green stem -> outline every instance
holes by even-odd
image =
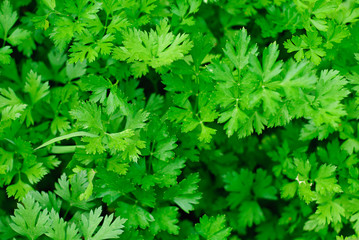
[[[107,34],[106,33],[107,27],[109,16],[109,14],[106,14],[106,18],[104,27],[104,31],[103,35]]]
[[[136,203],[138,201],[136,199],[132,198],[132,197],[127,195],[123,195],[123,197],[128,199]]]
[[[196,95],[195,93],[195,98],[194,109],[193,114],[197,113],[198,107],[198,98],[199,94],[198,89]]]
[[[150,81],[152,82],[152,83],[154,87],[156,93],[158,93],[158,86],[156,85],[158,85],[156,80],[153,78],[152,80],[152,77]]]
[[[85,146],[81,145],[77,145],[73,146],[54,146],[52,147],[50,152],[54,154],[58,154],[73,153],[75,152],[77,148],[85,148]]]
[[[199,70],[196,66],[196,74],[195,78],[196,88],[195,101],[194,105],[194,109],[193,113],[197,113],[198,109],[198,106],[199,102],[198,104],[199,90],[199,78],[198,76]]]
[[[63,218],[65,219],[67,215],[68,214],[70,209],[71,209],[71,205],[66,211]]]
[[[84,137],[82,136],[91,137],[98,137],[97,135],[86,132],[78,131],[80,132],[76,132],[61,136],[54,138],[44,143],[38,147],[34,149],[35,151],[39,149],[47,146],[56,142],[67,139],[75,137]]]
[[[4,40],[2,48],[3,47],[4,47],[7,40],[7,30],[4,35],[4,39],[2,40]]]
[[[13,141],[7,138],[5,138],[3,139],[9,142],[14,145],[16,145]]]
[[[148,162],[149,162],[148,167],[148,169],[149,173],[153,173],[150,171],[152,171],[152,167],[153,153],[155,142],[156,141],[153,141],[151,147],[150,152],[150,156]]]

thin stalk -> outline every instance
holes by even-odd
[[[3,41],[4,40],[2,47],[4,47],[7,40],[7,34],[8,34],[6,30],[4,37]]]
[[[71,205],[66,211],[63,218],[65,219],[67,215],[68,214],[70,209],[71,209]]]
[[[196,91],[195,98],[194,109],[193,113],[197,113],[198,107],[199,89],[199,79],[198,75],[199,71],[199,68],[196,67],[196,69],[195,82],[197,86]]]
[[[83,145],[77,145],[73,146],[54,146],[52,147],[50,152],[54,154],[58,154],[73,153],[75,152],[77,148],[85,148],[85,146]]]
[[[56,142],[67,139],[75,137],[84,137],[82,136],[91,137],[98,137],[97,135],[86,132],[78,131],[80,132],[76,132],[61,136],[54,138],[44,143],[38,147],[34,149],[35,151],[39,149],[47,146]]]
[[[152,142],[152,143],[150,151],[150,156],[148,162],[149,162],[148,166],[148,170],[151,174],[152,168],[153,153],[155,142],[156,141]]]
[[[105,35],[107,30],[107,26],[109,17],[109,14],[106,13],[105,25],[104,26],[104,31],[103,35]]]

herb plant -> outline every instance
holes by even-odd
[[[154,239],[221,240],[228,239],[285,240],[359,239],[359,1],[354,0],[122,0],[0,0],[0,239],[16,239],[99,240],[104,239],[149,240]]]

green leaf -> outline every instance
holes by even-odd
[[[118,239],[123,232],[122,228],[124,227],[126,220],[119,217],[114,218],[114,213],[108,216],[102,217],[101,215],[102,209],[100,207],[90,211],[89,215],[82,213],[81,220],[78,224],[79,228],[85,239],[92,240],[114,239]],[[102,226],[98,227],[103,220]]]
[[[159,26],[157,24],[156,31],[152,30],[149,32],[141,31],[137,29],[130,29],[126,31],[123,31],[123,47],[115,48],[114,53],[114,58],[119,60],[126,61],[129,63],[142,62],[146,65],[156,69],[157,68],[171,64],[174,61],[182,58],[186,54],[187,54],[192,47],[192,43],[186,34],[179,34],[176,36],[172,33],[168,32],[170,28],[166,21],[161,21]],[[140,77],[148,71],[142,72],[140,74],[133,72],[136,77]]]
[[[177,184],[177,177],[182,173],[181,169],[185,167],[185,160],[180,158],[176,158],[173,160],[171,160],[167,162],[161,161],[156,161],[153,165],[154,173],[155,171],[154,176],[157,182],[159,187],[164,187],[162,186],[169,187]]]
[[[54,10],[56,6],[56,0],[42,0],[43,2],[49,9]]]
[[[133,139],[129,139],[127,140],[128,146],[122,153],[121,155],[123,159],[129,159],[130,161],[137,162],[141,154],[140,148],[141,149],[145,148],[145,142],[141,140],[135,138]]]
[[[224,178],[225,186],[224,187],[226,191],[230,192],[230,194],[227,198],[227,200],[229,204],[232,209],[235,208],[243,202],[243,201],[251,196],[251,189],[253,185],[255,177],[256,176],[252,172],[247,169],[242,168],[239,174],[236,172],[231,172],[225,175],[224,174]]]
[[[355,54],[355,58],[359,63],[359,53],[355,53],[354,56]]]
[[[266,171],[262,169],[258,169],[256,172],[255,181],[253,187],[254,192],[257,198],[259,198],[271,200],[277,200],[277,195],[276,197],[277,189],[273,186],[271,186],[272,179],[271,176],[267,175]]]
[[[51,128],[50,126],[51,132],[54,135],[56,135],[58,131],[61,135],[62,134],[66,131],[70,129],[70,124],[68,120],[64,117],[55,117],[51,123]]]
[[[82,194],[86,191],[89,184],[86,171],[81,171],[72,176],[70,180],[67,179],[66,174],[63,174],[59,180],[55,185],[55,193],[63,199],[68,202],[73,206],[77,207],[81,209],[88,210],[92,208],[95,204],[92,201],[94,197],[90,197],[86,199],[80,199],[81,194]]]
[[[353,227],[356,233],[358,233],[359,231],[359,213],[357,213],[355,214],[350,217],[350,221],[353,222],[355,222]]]
[[[294,159],[294,163],[297,168],[298,169],[296,169],[299,174],[298,182],[299,181],[307,180],[309,177],[309,173],[311,170],[311,164],[308,159],[306,161],[302,159],[296,158]]]
[[[104,55],[109,55],[112,51],[113,43],[112,43],[115,39],[115,37],[113,35],[109,34],[106,35],[101,38],[103,39],[98,40],[96,43],[97,45],[95,49],[98,52]]]
[[[12,28],[16,21],[17,21],[18,17],[17,13],[13,11],[12,7],[9,1],[10,0],[5,0],[2,4],[0,10],[0,26],[1,24],[0,33],[0,37],[4,39],[7,35],[8,34],[10,29]]]
[[[54,210],[52,210],[49,215],[52,225],[51,223],[51,227],[48,228],[46,235],[52,239],[57,240],[79,240],[81,239],[78,228],[77,227],[74,223],[71,223],[65,222],[63,218],[60,218],[58,213]]]
[[[167,231],[168,233],[176,235],[179,234],[179,226],[177,226],[179,220],[178,219],[178,208],[176,207],[169,207],[171,206],[167,207],[157,208],[152,214],[155,220],[155,221],[151,223],[150,228],[151,232],[154,234],[158,234],[158,232],[163,231]]]
[[[225,123],[224,128],[226,130],[227,134],[229,137],[231,136],[240,129],[241,125],[245,123],[248,118],[248,116],[242,111],[240,109],[237,104],[236,104],[234,108],[230,110],[221,113],[221,114],[218,120],[219,123]]]
[[[31,18],[33,19],[31,19],[35,26],[35,28],[40,29],[42,29],[46,31],[49,27],[49,22],[47,18],[49,16],[45,15],[43,16],[35,16]]]
[[[202,63],[202,62],[210,51],[211,51],[214,46],[214,39],[212,38],[208,35],[196,34],[193,39],[194,43],[193,45],[194,45],[192,49],[191,48],[191,53],[195,66],[199,67]]]
[[[230,82],[234,82],[230,84],[228,83],[227,82],[227,86],[231,86],[234,83],[238,84],[235,79],[231,70],[227,64],[224,64],[217,61],[214,61],[214,64],[208,66],[207,69],[208,67],[209,72],[213,74],[212,76],[215,80],[219,81]]]
[[[209,143],[211,140],[213,136],[216,132],[218,130],[205,126],[202,122],[201,124],[201,131],[198,139],[203,142],[205,143]]]
[[[102,142],[103,137],[84,137],[80,140],[83,142],[87,143],[85,146],[86,153],[89,154],[96,154],[96,153],[100,154],[104,152],[105,150],[105,148]]]
[[[125,128],[128,129],[137,129],[144,128],[144,127],[149,115],[150,114],[142,109],[137,111],[131,111],[131,110],[126,113],[127,117],[127,120]]]
[[[102,9],[102,4],[99,2],[92,2],[88,0],[77,0],[76,9],[75,8],[70,10],[71,13],[71,10],[75,11],[78,15],[79,18],[88,19],[94,19],[97,17],[97,13]]]
[[[108,146],[112,152],[116,153],[117,152],[125,151],[127,148],[129,144],[128,139],[134,136],[135,134],[133,130],[132,129],[128,129],[121,132],[116,133],[108,134],[109,138],[109,141]]]
[[[321,229],[320,228],[328,224],[332,223],[336,224],[341,222],[343,217],[345,216],[345,210],[341,205],[339,202],[334,200],[335,201],[329,201],[321,205],[319,205],[315,213],[308,218],[311,219],[307,221],[304,226],[304,230],[311,231],[317,228]]]
[[[10,35],[7,40],[11,45],[16,46],[17,46],[21,44],[30,37],[31,33],[30,31],[21,29],[20,28],[16,28]]]
[[[104,128],[103,123],[102,125],[101,114],[102,110],[101,107],[97,106],[97,104],[89,102],[81,102],[79,106],[76,108],[70,111],[70,113],[74,119],[76,119],[79,126],[85,129],[88,129],[97,132],[103,132]]]
[[[66,65],[66,75],[68,76],[69,80],[72,80],[78,78],[82,76],[86,73],[86,69],[87,65],[86,62],[78,62],[75,64],[71,64],[67,62]]]
[[[266,48],[263,52],[262,63],[262,67],[259,62],[259,61],[255,56],[254,54],[250,55],[252,56],[250,62],[251,66],[251,70],[263,81],[263,83],[271,81],[274,78],[282,72],[282,65],[283,65],[282,61],[277,61],[279,54],[278,47],[278,43],[277,45],[275,42],[270,44],[268,48]]]
[[[311,25],[312,23],[314,27],[320,31],[324,31],[324,32],[328,30],[327,22],[323,20],[317,19],[310,19]]]
[[[18,235],[9,225],[11,221],[10,217],[3,217],[1,218],[0,219],[0,237],[4,239],[12,239]]]
[[[341,186],[337,184],[337,180],[334,174],[335,174],[336,167],[332,165],[327,165],[325,164],[321,166],[320,167],[318,171],[316,179],[315,177],[316,187],[316,191],[321,194],[333,193],[338,192],[342,192]]]
[[[30,96],[33,104],[37,103],[39,101],[47,95],[49,94],[49,86],[48,82],[46,82],[42,84],[41,81],[41,76],[38,75],[38,74],[31,70],[28,74],[26,79],[26,83],[24,89],[25,92],[29,93]]]
[[[150,122],[146,130],[146,134],[148,139],[147,144],[151,144],[152,141],[152,147],[148,146],[146,151],[144,151],[144,155],[152,155],[156,158],[163,161],[168,161],[174,158],[175,154],[173,150],[177,148],[176,140],[178,140],[174,137],[170,137],[170,133],[168,132],[168,128],[166,123],[156,118]]]
[[[31,184],[37,183],[38,182],[48,173],[48,169],[44,167],[42,163],[35,163],[34,165],[30,165],[30,163],[25,162],[24,166],[21,170],[26,176],[30,183]]]
[[[281,190],[281,196],[282,198],[286,198],[289,199],[294,197],[297,190],[297,187],[298,183],[294,182],[290,182],[292,183],[288,183],[284,185],[283,186]]]
[[[6,191],[9,197],[13,196],[16,199],[21,199],[26,196],[26,194],[30,191],[34,189],[29,185],[30,184],[25,183],[19,179],[15,184],[9,185],[6,189]]]
[[[210,240],[224,240],[228,238],[231,233],[231,228],[227,227],[226,224],[226,219],[225,215],[221,215],[209,217],[205,215],[200,218],[200,223],[195,224],[195,228],[198,234],[204,238]]]
[[[4,122],[8,120],[14,120],[21,117],[22,113],[23,113],[27,106],[26,104],[19,104],[12,106],[8,106],[1,111],[1,121]]]
[[[244,68],[248,65],[249,61],[249,57],[253,55],[255,56],[258,54],[257,51],[258,49],[256,45],[250,46],[249,47],[250,41],[250,36],[248,36],[246,28],[242,28],[238,34],[236,34],[233,40],[234,41],[233,45],[228,42],[227,41],[225,49],[223,50],[226,55],[240,72]]]
[[[74,42],[69,50],[71,52],[70,56],[69,63],[84,62],[86,59],[90,63],[94,61],[98,56],[100,54],[104,55],[108,55],[112,52],[113,42],[115,38],[112,34],[107,34],[100,39],[96,40],[89,31],[85,31],[79,40],[79,41]]]
[[[240,211],[238,218],[240,218],[238,220],[240,225],[252,227],[253,223],[257,225],[264,221],[265,219],[264,213],[259,205],[256,201],[245,201],[240,207],[239,211]]]
[[[199,199],[201,199],[202,194],[198,192],[197,193],[198,185],[199,180],[200,182],[199,175],[197,174],[190,174],[186,179],[182,180],[179,184],[174,186],[170,188],[165,192],[164,197],[173,201],[184,211],[188,213],[194,209],[194,205],[198,204],[199,203]]]
[[[62,201],[58,198],[56,196],[53,192],[47,192],[49,193],[34,191],[29,192],[29,194],[31,197],[35,199],[35,201],[39,203],[44,210],[46,208],[47,210],[52,212],[52,210],[58,212],[60,211],[62,205]],[[50,213],[50,217],[52,220],[52,213]]]
[[[174,153],[172,150],[176,149],[177,145],[176,142],[176,138],[171,138],[157,142],[156,151],[155,149],[154,156],[157,158],[161,160],[165,161],[174,157]]]
[[[316,65],[317,65],[321,62],[321,58],[325,56],[326,52],[319,46],[322,44],[322,38],[318,36],[318,32],[316,31],[307,31],[307,35],[301,35],[300,37],[296,36],[293,37],[292,40],[288,40],[284,43],[284,47],[287,48],[289,53],[292,52],[298,52],[295,54],[295,58],[298,62],[299,61],[304,58],[304,56],[309,59]]]
[[[107,96],[107,90],[111,88],[112,85],[110,81],[102,77],[94,75],[88,75],[81,78],[81,88],[86,91],[92,91],[92,94],[90,98],[91,101],[96,102],[104,103],[105,100]],[[78,65],[79,63],[75,64]]]
[[[98,56],[99,53],[94,49],[92,45],[84,45],[89,43],[88,42],[84,42],[86,43],[84,44],[78,42],[75,42],[71,47],[69,51],[71,52],[69,62],[70,63],[84,62],[86,60],[90,63],[95,61],[95,60]]]
[[[120,175],[113,171],[106,171],[106,170],[102,168],[98,168],[96,176],[96,178],[94,186],[94,190],[98,197],[102,197],[104,202],[110,204],[120,197],[121,196],[126,194],[127,193],[135,190],[133,183],[130,182],[130,179],[124,177]],[[118,186],[124,186],[120,188]]]
[[[47,232],[48,224],[50,224],[50,221],[47,209],[42,210],[39,204],[29,195],[28,195],[22,200],[22,204],[18,203],[17,208],[14,213],[14,216],[11,216],[11,220],[10,227],[20,235],[25,236],[29,239],[36,239]]]
[[[13,52],[11,48],[9,47],[11,46],[5,46],[1,48],[0,49],[0,63],[3,64],[9,64],[11,60],[11,58],[10,54]]]
[[[359,141],[356,139],[347,139],[341,146],[341,148],[347,152],[347,153],[351,155],[351,153],[352,155],[354,151],[355,152],[359,151]]]
[[[61,17],[61,18],[56,19],[56,24],[51,34],[50,33],[50,38],[53,40],[55,44],[60,50],[64,50],[67,45],[69,44],[73,37],[75,32],[76,26],[71,20],[71,19],[65,17]]]
[[[310,110],[311,117],[316,125],[326,124],[336,128],[341,121],[341,117],[346,114],[343,103],[340,101],[345,98],[351,92],[346,88],[347,80],[340,75],[338,71],[334,70],[323,70],[321,72],[319,80],[317,84],[316,91],[316,97],[314,101],[314,105],[319,107],[315,107]]]
[[[130,26],[130,24],[127,19],[119,15],[114,15],[110,23],[107,28],[107,33],[112,34],[113,34],[120,31],[120,30],[125,29],[129,26]]]
[[[149,224],[155,220],[152,214],[151,214],[145,209],[140,206],[132,204],[128,204],[123,202],[119,202],[118,204],[118,208],[116,208],[116,213],[119,215],[128,219],[126,224],[127,224],[131,227],[137,228],[138,227],[145,229],[151,225]]]
[[[334,44],[336,43],[340,43],[341,41],[351,35],[347,27],[342,25],[338,25],[334,22],[329,22],[329,26],[328,30],[325,35],[327,41],[324,46],[329,49],[333,48]]]

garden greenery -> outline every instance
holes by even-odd
[[[150,240],[250,239],[263,240],[300,240],[359,239],[359,0],[78,0],[0,0],[0,239],[99,240],[103,239]]]

